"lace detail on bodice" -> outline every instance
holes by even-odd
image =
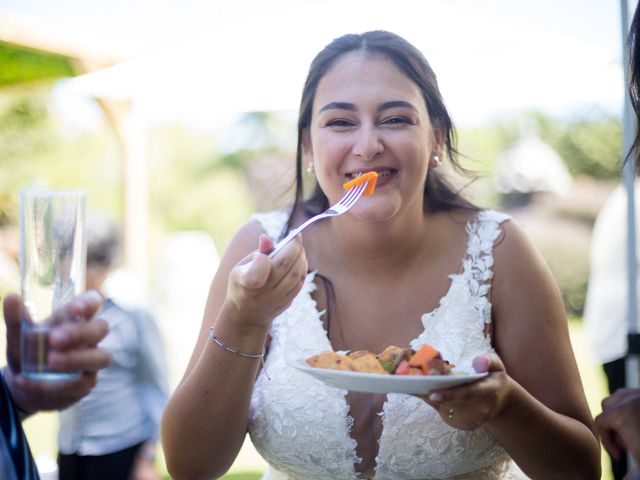
[[[270,465],[296,479],[321,480],[351,480],[356,478],[354,464],[360,461],[355,454],[356,442],[348,436],[353,422],[348,413],[349,407],[345,400],[346,390],[328,388],[313,378],[289,366],[287,361],[300,361],[321,351],[331,350],[331,346],[311,294],[315,290],[314,273],[308,275],[302,290],[287,310],[274,320],[270,333],[272,338],[264,367],[271,380],[262,374],[257,378],[251,401],[249,420],[249,430],[254,446]]]
[[[279,480],[358,480],[354,465],[360,461],[355,452],[356,441],[350,437],[352,423],[346,398],[347,390],[328,387],[320,381],[293,368],[288,364],[332,348],[311,294],[316,289],[312,272],[289,309],[275,319],[270,332],[272,339],[263,371],[256,381],[251,401],[249,420],[249,431],[254,445],[271,467],[262,479]],[[428,479],[471,479],[502,480],[520,478],[510,468],[512,462],[503,449],[484,427],[466,432],[447,426],[432,407],[417,397],[400,394],[389,394],[381,412],[383,426],[376,463],[375,480]],[[463,261],[462,273],[451,275],[451,286],[435,310],[422,316],[424,331],[410,343],[413,349],[424,343],[437,344],[444,356],[462,370],[471,370],[471,360],[477,355],[494,351],[485,327],[491,320],[491,305],[487,298],[492,276],[493,244],[501,232],[500,223],[510,217],[489,211],[482,211],[467,227],[468,238],[467,253]],[[272,217],[265,222],[269,215],[259,217],[269,235],[280,234],[286,215],[275,211]]]

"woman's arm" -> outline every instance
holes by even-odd
[[[162,419],[161,436],[169,473],[177,479],[217,478],[226,472],[236,457],[245,437],[250,397],[260,364],[259,359],[249,359],[231,353],[208,339],[209,328],[215,324],[215,334],[224,344],[246,353],[262,352],[272,320],[287,308],[302,286],[307,270],[306,258],[300,241],[292,242],[275,256],[273,260],[262,254],[246,255],[255,249],[261,231],[255,222],[244,226],[233,240],[222,260],[211,287],[199,336],[188,368],[179,386],[170,399]],[[260,237],[260,252],[267,252],[272,246],[271,239]],[[252,259],[250,267],[238,266]]]
[[[433,392],[426,400],[440,412],[444,421],[457,428],[470,430],[485,425],[530,479],[594,480],[600,478],[600,449],[571,347],[564,308],[559,291],[547,266],[523,232],[512,221],[504,224],[504,235],[494,248],[494,276],[491,294],[493,340],[498,355],[475,357],[474,366],[478,371],[488,371],[489,375],[480,381],[461,387]]]
[[[495,273],[492,302],[493,306],[494,337],[496,349],[504,363],[511,387],[501,412],[488,423],[489,428],[524,472],[534,479],[596,479],[600,477],[600,448],[571,346],[564,307],[559,290],[547,265],[528,238],[516,224],[508,222],[504,224],[504,238],[495,248]]]

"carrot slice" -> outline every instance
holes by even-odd
[[[423,375],[423,372],[421,368],[411,367],[407,360],[402,360],[398,365],[394,373],[397,375]]]
[[[429,362],[435,358],[441,357],[439,351],[433,347],[426,344],[421,346],[417,352],[409,359],[409,365],[413,367],[418,367],[422,368],[425,373],[429,371],[430,367]]]
[[[357,177],[350,181],[343,184],[343,188],[346,190],[361,184],[367,181],[367,185],[363,193],[363,196],[368,196],[373,194],[376,186],[378,176],[377,172],[369,171]]]

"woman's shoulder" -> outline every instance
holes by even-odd
[[[482,209],[477,212],[476,217],[479,222],[493,222],[499,224],[512,219],[511,215],[505,213],[490,209]]]
[[[532,262],[536,263],[541,260],[536,248],[525,230],[510,214],[490,209],[465,210],[457,210],[449,213],[449,225],[457,224],[459,229],[463,225],[470,242],[476,246],[480,246],[487,252],[491,252],[494,258],[496,269],[503,269],[505,273],[511,272],[520,273],[523,262],[528,263]]]
[[[496,230],[500,230],[504,224],[509,223],[507,221],[513,218],[508,214],[489,209],[454,209],[436,213],[434,218],[440,218],[440,224],[446,228],[451,228],[459,232],[464,230],[471,231],[475,231],[484,226],[483,231],[489,226],[493,226]]]
[[[509,216],[507,216],[508,221],[503,221],[500,225],[500,234],[494,243],[494,271],[497,275],[493,283],[502,281],[508,283],[515,280],[522,282],[525,278],[533,281],[539,279],[550,280],[552,276],[545,260],[524,226]]]

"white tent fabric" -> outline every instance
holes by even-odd
[[[72,79],[64,87],[70,92],[92,96],[135,99],[154,117],[166,117],[213,122],[215,117],[227,115],[231,112],[296,110],[304,77],[312,56],[332,39],[342,34],[384,28],[402,35],[423,51],[438,74],[442,92],[455,122],[461,125],[479,124],[495,115],[525,108],[561,112],[587,105],[597,105],[606,110],[619,112],[623,79],[618,53],[579,37],[547,30],[544,25],[514,26],[499,20],[488,1],[486,10],[469,9],[469,4],[442,0],[400,0],[392,5],[382,0],[321,0],[301,3],[296,7],[276,10],[272,15],[257,18],[246,12],[228,16],[225,27],[214,28],[130,61]]]
[[[559,154],[537,136],[532,133],[524,136],[512,147],[499,156],[496,162],[498,190],[503,193],[517,192],[522,193],[551,192],[563,196],[568,195],[573,183],[573,179]]]

